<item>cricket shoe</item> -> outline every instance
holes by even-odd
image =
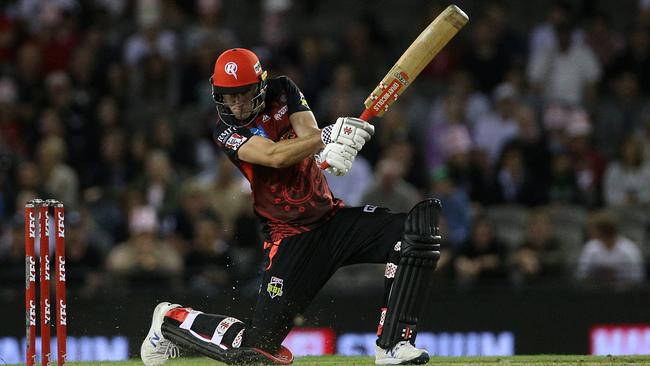
[[[165,339],[162,333],[161,328],[165,314],[170,310],[182,306],[177,304],[172,304],[168,302],[160,302],[154,310],[150,329],[141,346],[140,352],[143,363],[147,366],[157,366],[162,365],[170,358],[177,358],[179,355],[179,350],[177,346],[169,340]]]
[[[422,364],[426,364],[430,358],[428,352],[425,350],[416,348],[409,341],[400,341],[390,349],[384,349],[376,345],[376,356],[375,365],[399,365]]]

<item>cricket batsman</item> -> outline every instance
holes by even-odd
[[[155,307],[151,327],[141,346],[141,357],[145,365],[163,365],[167,359],[179,356],[179,349],[193,351],[228,364],[264,363],[285,365],[293,363],[293,354],[281,344],[291,329],[295,316],[304,311],[318,292],[339,267],[360,263],[385,263],[385,292],[379,318],[376,346],[376,364],[424,364],[430,360],[427,351],[414,347],[418,320],[440,253],[438,221],[440,202],[434,198],[417,203],[408,213],[393,213],[386,209],[368,205],[364,207],[345,207],[343,202],[332,195],[320,165],[327,161],[329,174],[344,175],[349,171],[357,154],[374,133],[374,127],[361,119],[343,116],[321,130],[302,93],[290,79],[284,76],[268,79],[256,55],[251,50],[236,48],[223,52],[216,61],[210,82],[218,116],[213,135],[216,144],[242,172],[251,185],[255,211],[263,225],[265,262],[261,285],[252,319],[248,324],[227,315],[208,314],[191,308],[165,302]]]

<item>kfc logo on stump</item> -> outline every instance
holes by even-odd
[[[67,325],[67,320],[66,307],[67,307],[64,301],[63,300],[59,300],[59,324],[62,325]]]
[[[66,237],[65,236],[64,221],[64,217],[63,212],[58,212],[57,215],[57,237],[62,238]]]

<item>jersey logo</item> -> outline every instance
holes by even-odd
[[[218,135],[217,140],[223,144],[227,136],[230,136],[228,135],[236,129],[233,127],[229,127]]]
[[[277,113],[274,114],[274,119],[277,120],[281,120],[283,116],[287,113],[288,109],[288,107],[289,106],[285,105],[279,109]]]
[[[233,133],[228,139],[225,144],[225,147],[230,149],[233,150],[237,150],[247,139],[246,137],[242,136],[237,133]]]
[[[256,127],[250,128],[250,131],[255,135],[262,136],[260,137],[268,138],[268,136],[265,130],[260,126],[261,127]]]
[[[234,61],[233,63],[232,61],[225,64],[224,68],[225,74],[233,76],[237,81],[237,72],[238,66]]]
[[[272,276],[267,286],[267,290],[271,298],[273,298],[278,297],[283,295],[283,280],[279,278],[275,277]]]

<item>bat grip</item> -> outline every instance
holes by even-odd
[[[362,113],[359,118],[365,121],[369,121],[374,115],[371,110],[366,108]],[[329,165],[325,160],[319,164],[319,169],[323,170],[328,169]]]
[[[371,110],[366,108],[362,113],[359,118],[365,121],[369,121],[374,115],[371,111]]]

